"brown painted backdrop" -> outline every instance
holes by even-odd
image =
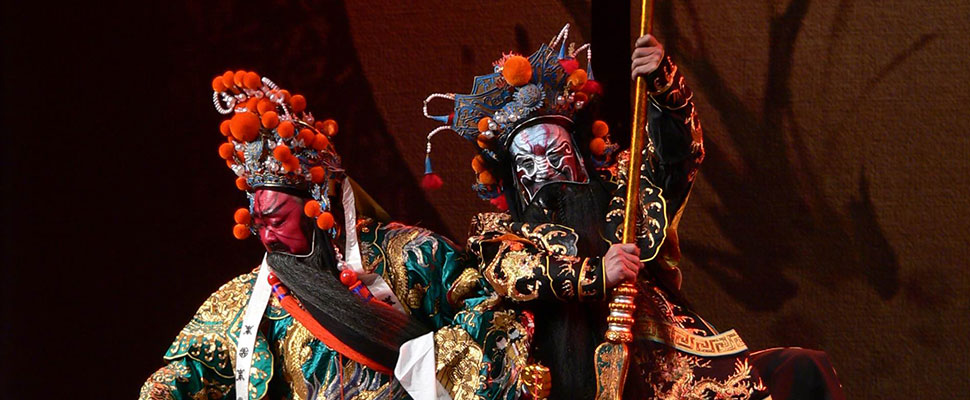
[[[135,396],[142,380],[161,364],[161,353],[198,305],[222,283],[256,265],[261,253],[255,241],[237,242],[230,235],[232,210],[245,202],[216,153],[219,117],[210,105],[209,79],[226,69],[252,68],[306,97],[316,116],[338,118],[342,131],[336,141],[348,169],[396,217],[463,240],[470,216],[488,208],[469,191],[471,146],[446,133],[436,138],[436,168],[447,184],[429,197],[420,190],[425,133],[436,125],[420,116],[421,102],[428,93],[468,90],[473,75],[486,72],[503,51],[530,52],[570,21],[575,42],[594,41],[596,73],[612,95],[607,117],[616,133],[626,129],[630,13],[621,2],[555,1],[423,2],[329,1],[311,3],[282,0],[263,4],[175,2],[138,8],[128,2],[65,6],[5,3],[3,17],[3,259],[2,392],[15,397],[121,398]],[[737,328],[752,348],[793,345],[825,349],[832,357],[850,398],[932,398],[966,394],[970,372],[970,279],[968,275],[970,136],[969,5],[961,2],[751,1],[658,1],[656,32],[692,83],[705,128],[707,157],[681,227],[687,293],[700,312],[721,329]]]

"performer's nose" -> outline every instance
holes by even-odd
[[[270,229],[262,229],[261,232],[262,238],[261,238],[264,245],[267,249],[271,248],[273,244],[278,242],[278,239],[275,233]]]
[[[548,158],[542,157],[537,164],[537,178],[541,181],[546,180],[553,177],[555,172],[552,166],[552,164]]]

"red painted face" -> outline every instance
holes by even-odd
[[[304,198],[277,191],[266,189],[257,189],[254,194],[253,222],[261,241],[269,252],[278,251],[301,255],[308,254],[310,249],[311,225],[303,213]]]

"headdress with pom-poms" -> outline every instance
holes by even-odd
[[[334,220],[327,195],[329,181],[343,179],[344,174],[339,157],[329,139],[338,132],[338,124],[333,120],[317,121],[306,109],[306,99],[301,95],[294,95],[254,72],[241,71],[228,71],[212,80],[213,102],[217,112],[232,116],[221,123],[220,131],[227,141],[219,146],[218,153],[237,176],[236,187],[246,192],[251,204],[246,208],[240,208],[235,212],[233,234],[237,239],[244,239],[252,233],[251,216],[253,204],[253,190],[261,188],[272,188],[306,193],[312,199],[305,203],[304,212],[309,217],[315,219],[317,226],[325,231],[334,227]]]
[[[494,170],[505,158],[508,146],[519,129],[543,119],[572,125],[574,114],[586,106],[593,96],[602,95],[602,87],[594,79],[590,44],[577,47],[565,44],[570,27],[567,23],[548,44],[544,44],[528,58],[514,53],[506,54],[494,63],[494,73],[475,77],[471,94],[432,94],[425,99],[423,109],[425,116],[443,124],[427,134],[424,187],[432,190],[441,186],[441,180],[431,169],[431,141],[434,135],[445,130],[454,131],[464,138],[477,144],[480,153],[471,161],[478,182],[471,188],[483,199],[487,200],[501,210],[507,209],[507,203],[502,190],[502,183]],[[592,128],[594,138],[590,139],[589,148],[596,166],[605,165],[618,146],[610,141],[608,126],[602,121],[596,121]],[[448,115],[431,115],[428,111],[428,103],[435,99],[444,99],[454,102],[454,111]],[[576,56],[585,52],[587,61],[586,69],[580,69]]]

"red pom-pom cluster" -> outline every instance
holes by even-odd
[[[249,210],[245,208],[238,208],[234,214],[233,218],[235,222],[233,229],[233,234],[236,239],[242,240],[248,238],[251,233],[251,215]]]
[[[618,146],[610,141],[609,127],[603,120],[596,120],[592,125],[591,129],[593,136],[589,143],[589,147],[590,151],[595,158],[601,161],[605,161],[613,151],[615,151]]]
[[[304,213],[307,217],[315,219],[316,226],[323,230],[329,230],[336,224],[333,216],[331,213],[324,210],[320,202],[316,200],[309,200],[304,205]]]
[[[488,186],[495,186],[498,184],[498,180],[490,169],[490,167],[486,162],[483,156],[479,154],[472,159],[471,165],[472,169],[476,175],[477,181],[480,184]]]
[[[277,146],[272,155],[280,164],[282,173],[293,174],[297,180],[308,175],[314,183],[322,183],[325,178],[322,168],[312,171],[302,169],[301,160],[305,156],[312,159],[313,155],[302,154],[303,150],[322,151],[333,151],[330,140],[338,131],[338,123],[331,119],[316,122],[306,111],[306,98],[301,95],[291,95],[288,91],[264,86],[261,77],[254,72],[241,70],[235,72],[229,71],[213,79],[212,88],[217,92],[232,96],[235,106],[234,115],[220,124],[220,133],[230,139],[221,145],[218,152],[231,168],[235,165],[245,165],[243,153],[235,151],[236,144],[252,142],[263,137],[273,140],[283,139],[283,145]],[[237,186],[242,190],[249,190],[248,186],[237,181]],[[240,95],[248,96],[240,99]]]
[[[323,164],[328,159],[322,152],[334,153],[331,139],[339,130],[337,122],[331,119],[317,121],[307,110],[307,101],[304,96],[281,89],[251,70],[227,71],[213,78],[211,86],[216,93],[216,109],[232,115],[219,124],[219,131],[227,140],[218,147],[218,154],[238,176],[235,182],[237,189],[251,192],[250,182],[261,182],[260,174],[275,174],[290,182],[308,181],[316,185],[324,185],[329,175]],[[335,226],[334,216],[321,206],[321,198],[306,203],[304,213],[313,219],[319,228],[329,230]],[[278,163],[279,168],[272,167],[251,172],[252,165],[261,165],[268,153],[251,154],[236,150],[260,140],[271,149],[267,157]],[[247,209],[239,209],[234,216],[236,223],[233,229],[234,236],[242,240],[251,234],[251,217]],[[248,163],[246,157],[261,157],[256,163]]]

